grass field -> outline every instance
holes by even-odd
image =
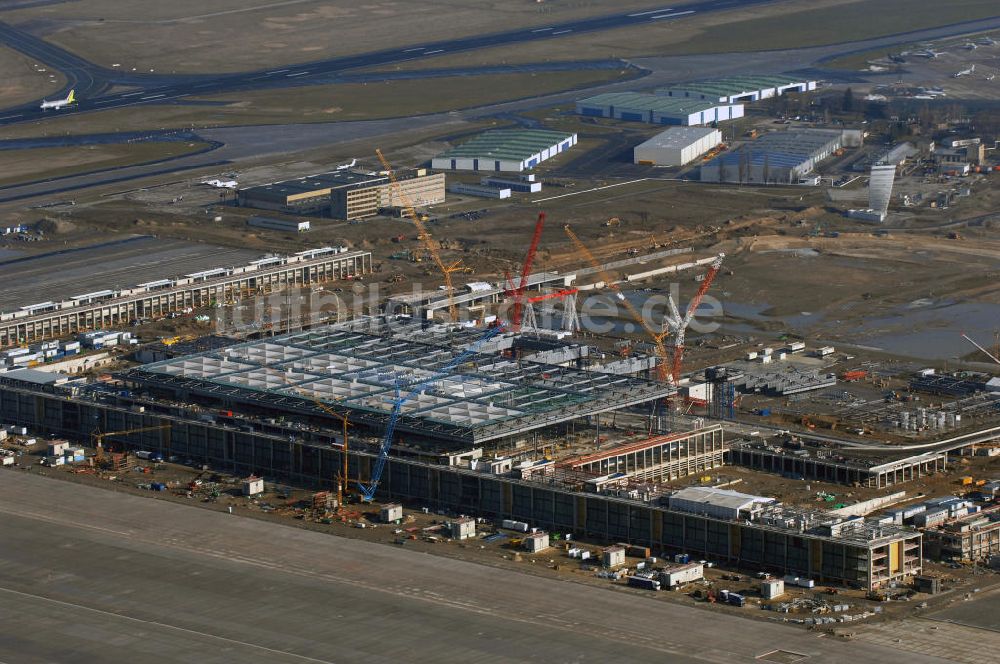
[[[369,52],[411,44],[540,25],[614,12],[663,7],[654,0],[547,0],[543,4],[532,0],[423,0],[415,3],[396,0],[368,0],[362,3],[344,0],[214,0],[210,3],[196,0],[124,3],[119,0],[80,0],[3,13],[5,21],[24,27],[105,67],[117,63],[144,71],[152,68],[160,72],[205,72],[240,71],[310,61],[341,55]]]
[[[58,177],[114,167],[131,165],[190,153],[205,147],[205,143],[163,142],[146,142],[129,144],[101,145],[0,151],[0,186],[44,178]]]
[[[59,73],[31,60],[17,52],[0,45],[0,108],[6,108],[49,96],[61,89],[66,79]]]
[[[463,64],[473,66],[499,62],[515,64],[529,62],[575,60],[583,58],[629,58],[788,49],[851,42],[954,23],[996,16],[1000,16],[1000,4],[993,0],[953,0],[943,3],[924,0],[790,0],[751,9],[691,17],[683,21],[622,29],[523,45],[516,50],[497,48],[480,50],[464,55],[444,55],[401,65],[397,69],[410,70]]]
[[[590,71],[528,74],[513,74],[392,81],[383,83],[316,86],[212,97],[211,100],[227,102],[224,106],[163,105],[143,106],[67,116],[36,123],[14,125],[0,129],[0,139],[160,128],[197,127],[379,119],[442,112],[629,79],[631,74],[619,71],[594,70]]]

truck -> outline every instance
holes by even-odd
[[[661,586],[660,581],[654,579],[641,576],[628,576],[628,585],[649,590],[659,591]]]
[[[137,458],[154,462],[154,463],[158,463],[163,461],[163,457],[161,453],[153,451],[141,450],[135,453]]]

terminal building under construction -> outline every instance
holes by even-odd
[[[119,375],[124,390],[74,380],[61,384],[38,380],[34,371],[0,373],[0,421],[32,427],[38,433],[84,437],[94,432],[145,429],[116,438],[124,445],[244,474],[256,473],[313,486],[330,486],[347,454],[349,487],[376,484],[378,497],[498,519],[517,519],[539,527],[606,541],[635,543],[663,552],[685,551],[716,560],[865,588],[876,588],[921,572],[922,535],[913,529],[781,505],[771,499],[712,488],[668,492],[660,482],[719,467],[729,447],[720,424],[683,431],[654,431],[656,405],[677,392],[670,384],[577,361],[553,365],[514,332],[486,334],[475,328],[421,325],[405,319],[358,319],[343,323],[243,343],[135,367]],[[611,439],[605,434],[616,417],[649,422],[649,428]],[[343,417],[350,422],[348,446],[341,435]],[[394,435],[385,436],[390,420],[395,422]]]

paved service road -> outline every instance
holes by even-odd
[[[879,663],[898,661],[900,653],[882,645],[837,641],[794,628],[654,600],[630,594],[522,574],[373,543],[351,540],[143,497],[132,496],[11,471],[0,471],[0,662],[262,662],[477,662],[717,662],[753,662],[755,657],[778,648],[810,656],[808,662]],[[909,664],[944,661],[918,655],[906,655]]]

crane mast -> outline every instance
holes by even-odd
[[[706,273],[698,290],[690,302],[684,317],[679,322],[673,347],[673,356],[671,370],[671,377],[675,384],[679,382],[683,359],[686,330],[693,319],[704,297],[719,271],[725,255],[720,253]],[[676,305],[674,305],[671,296],[670,301],[672,313],[677,311]]]
[[[454,322],[458,319],[451,274],[463,269],[461,265],[461,260],[449,265],[445,264],[433,242],[430,234],[395,175],[394,171],[380,149],[376,149],[376,154],[380,162],[387,173],[394,193],[399,198],[406,216],[410,219],[418,231],[418,239],[422,242],[435,264],[442,274],[448,298],[450,322]]]
[[[656,375],[659,380],[668,380],[667,363],[667,351],[663,341],[669,332],[657,332],[625,296],[609,274],[604,269],[596,258],[582,242],[569,225],[565,225],[564,231],[574,245],[576,249],[587,261],[600,276],[605,283],[605,286],[613,290],[617,299],[625,308],[632,317],[653,341],[657,356]]]
[[[511,323],[512,332],[520,332],[525,305],[524,295],[537,251],[546,217],[545,212],[540,212],[537,218],[531,242],[524,263],[519,283],[513,294],[514,298],[514,308]]]

